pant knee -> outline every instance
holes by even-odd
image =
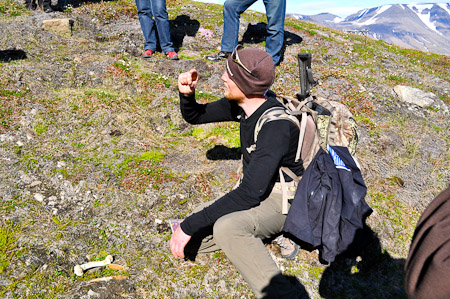
[[[238,8],[240,4],[240,1],[236,1],[226,0],[223,7],[223,13],[224,17],[227,16],[231,17],[233,16],[237,16],[241,15],[237,13]]]
[[[224,6],[223,4],[223,9],[224,13],[225,11],[227,12],[231,12],[235,10],[235,4],[231,1],[225,1]]]
[[[242,240],[249,237],[253,237],[252,230],[253,232],[252,226],[248,220],[250,219],[243,219],[230,214],[222,217],[218,219],[214,225],[213,230],[214,239],[219,246],[224,250],[232,245],[231,243],[236,242],[240,242],[237,240]]]
[[[234,231],[233,224],[224,217],[220,217],[216,222],[213,227],[213,234],[214,238],[219,245],[225,241],[230,235],[234,233]]]
[[[168,14],[165,8],[163,7],[152,7],[152,13],[155,18],[160,19],[167,19],[168,21]]]

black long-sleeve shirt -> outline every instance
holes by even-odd
[[[269,196],[276,181],[279,181],[278,168],[285,165],[298,175],[302,175],[304,171],[302,161],[295,163],[295,156],[298,144],[299,128],[288,120],[283,121],[279,120],[265,123],[258,134],[255,152],[250,153],[245,149],[254,143],[254,131],[256,123],[264,111],[272,107],[282,105],[274,98],[268,98],[253,114],[246,118],[243,110],[234,101],[224,98],[208,104],[200,104],[196,102],[194,95],[188,96],[180,94],[180,105],[183,118],[191,124],[200,124],[227,121],[240,121],[240,132],[241,150],[243,154],[243,179],[239,187],[228,193],[201,211],[193,214],[186,218],[181,224],[182,231],[191,236],[201,229],[212,225],[221,217],[233,212],[249,209],[258,205]]]

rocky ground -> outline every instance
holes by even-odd
[[[200,74],[197,98],[204,103],[221,97],[223,64],[207,62],[203,57],[217,51],[222,33],[221,6],[187,1],[168,1],[171,29],[181,60],[172,62],[159,53],[147,60],[140,59],[143,40],[134,4],[126,0],[65,6],[53,3],[56,12],[28,11],[12,0],[0,0],[0,217],[0,295],[7,298],[251,298],[253,293],[222,252],[197,257],[196,262],[174,260],[167,245],[170,238],[169,218],[184,218],[196,205],[224,194],[234,185],[239,158],[238,126],[234,124],[191,126],[182,119],[179,111],[176,78],[180,72],[196,68]],[[346,259],[327,266],[319,264],[316,251],[303,250],[294,261],[281,260],[277,247],[267,244],[285,274],[295,276],[301,281],[311,298],[403,298],[402,270],[416,222],[424,208],[450,182],[449,57],[409,50],[287,18],[283,63],[276,70],[275,92],[294,95],[299,89],[296,53],[312,52],[315,76],[320,82],[313,93],[345,103],[354,112],[361,134],[358,156],[368,188],[367,201],[374,211],[367,221],[376,239],[357,260]],[[264,14],[247,12],[241,21],[242,40],[247,47],[264,48]],[[88,271],[80,278],[73,273],[73,266],[91,260],[103,260],[109,253],[114,257],[114,263],[126,267],[121,270],[102,268]],[[41,28],[45,20],[70,19],[71,33]],[[397,84],[413,88],[421,102],[401,97],[393,90]]]

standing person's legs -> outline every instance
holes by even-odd
[[[272,56],[274,63],[274,65],[278,65],[280,61],[281,55],[281,51],[283,46],[284,40],[284,28],[286,9],[286,0],[264,0],[264,4],[266,9],[267,21],[268,19],[267,31],[268,35],[266,39],[266,52]]]
[[[281,204],[282,200],[281,195],[272,193],[270,197],[265,200],[257,207],[251,209],[233,213],[223,216],[215,223],[213,235],[215,243],[222,249],[250,286],[255,294],[257,298],[267,297],[272,298],[295,298],[299,295],[297,287],[284,277],[265,246],[263,240],[281,232],[286,216],[281,213]]]
[[[138,15],[145,42],[144,45],[144,50],[149,50],[156,51],[156,35],[153,17],[151,5],[151,0],[135,0],[138,12]]]
[[[221,51],[226,52],[232,52],[238,43],[240,18],[240,15],[257,0],[226,0],[223,7],[223,15],[224,21],[222,42],[221,45]]]
[[[36,6],[36,1],[34,0],[25,0],[25,5],[27,8],[28,9],[32,10],[36,9],[37,5]]]
[[[158,34],[160,45],[163,52],[167,54],[169,52],[174,51],[173,45],[171,39],[170,33],[170,29],[168,15],[166,7],[166,0],[150,0],[152,12],[154,17]]]

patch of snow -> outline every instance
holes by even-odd
[[[436,3],[436,5],[437,5],[447,12],[450,16],[450,12],[449,5],[448,3]]]
[[[368,11],[368,9],[364,9],[358,17],[358,19],[365,15]]]
[[[426,9],[430,9],[431,11],[431,7],[432,8],[434,4],[411,4],[407,5],[407,6],[412,9],[414,7],[419,11],[417,12],[422,13],[422,11]]]
[[[415,38],[415,39],[418,43],[422,45],[425,50],[426,51],[428,52],[429,50],[427,46],[428,41],[422,37],[420,36],[419,38]],[[420,40],[419,39],[425,40],[425,43]]]
[[[434,23],[435,22],[431,22],[431,13],[424,14],[423,11],[427,9],[431,10],[434,4],[422,4],[418,5],[414,4],[410,4],[412,5],[408,5],[409,8],[416,13],[416,14],[425,25],[426,26],[433,31],[437,32],[438,34],[442,35],[442,33],[438,31]],[[413,8],[414,8],[418,9],[417,10],[416,12]]]
[[[381,6],[377,12],[377,15],[381,14],[393,6],[391,5],[385,5]]]
[[[364,22],[361,23],[357,22],[356,25],[361,26],[366,26],[370,25],[375,24],[378,18],[378,16],[393,6],[391,5],[384,5],[380,7],[379,7],[376,12],[374,16],[373,16],[368,20]]]
[[[421,35],[421,39],[425,41],[425,43],[429,44],[432,42],[428,40],[422,36]]]
[[[343,21],[344,19],[345,18],[337,17],[335,18],[329,22],[335,23],[339,23]]]

